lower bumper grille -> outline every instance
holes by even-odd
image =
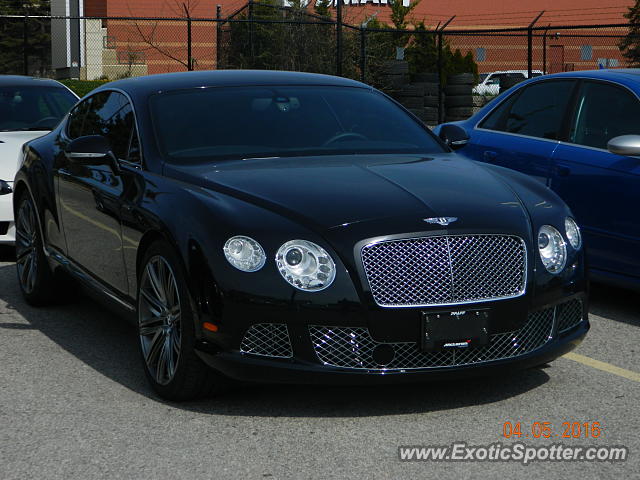
[[[245,334],[241,343],[240,352],[269,357],[285,358],[289,358],[293,356],[292,348],[286,324],[276,324],[266,323],[264,324],[257,324],[250,327]]]
[[[0,222],[0,236],[7,235],[10,223],[10,222]]]
[[[574,300],[564,303],[556,307],[557,331],[561,333],[574,327],[582,321],[583,315],[583,303],[578,299],[574,299]]]
[[[577,300],[528,314],[528,320],[522,328],[516,331],[491,335],[489,344],[480,348],[460,349],[453,348],[436,352],[422,352],[417,343],[384,343],[373,340],[367,328],[357,327],[337,327],[309,326],[312,343],[318,359],[325,365],[354,369],[379,370],[399,370],[461,366],[517,357],[533,351],[541,347],[550,340],[554,331],[554,321],[559,313],[567,312],[566,318],[572,317],[571,324],[576,325],[582,318],[581,302]],[[393,348],[393,359],[383,366],[374,360],[374,351],[382,345]],[[575,307],[568,307],[576,301],[580,306],[578,320]]]

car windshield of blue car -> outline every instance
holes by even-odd
[[[157,94],[151,98],[151,113],[160,150],[166,158],[175,163],[208,162],[229,159],[242,159],[293,156],[352,154],[393,153],[429,154],[447,151],[440,142],[420,123],[382,94],[368,89],[348,87],[292,86],[270,86],[266,87],[218,87],[183,90]]]
[[[6,132],[11,131],[45,131],[52,130],[75,103],[77,99],[70,91],[63,87],[35,86],[1,86],[0,91],[0,131]]]

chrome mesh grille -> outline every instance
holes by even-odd
[[[424,237],[389,241],[370,244],[363,247],[361,253],[364,270],[375,302],[382,307],[422,306],[455,304],[515,297],[524,293],[526,281],[526,249],[524,241],[520,237],[499,235],[452,235]]]
[[[491,335],[489,345],[477,348],[461,349],[453,348],[435,352],[422,352],[417,343],[381,343],[372,339],[367,328],[310,326],[310,335],[315,352],[321,363],[332,366],[354,369],[381,370],[400,370],[460,366],[516,357],[533,351],[543,346],[551,337],[553,329],[554,307],[530,313],[524,326],[516,331]],[[380,345],[389,345],[395,354],[392,361],[382,366],[374,360],[373,350]]]
[[[557,309],[557,328],[558,332],[563,332],[579,324],[582,320],[583,308],[582,301],[578,298],[560,305]]]
[[[244,336],[241,343],[240,352],[271,357],[290,358],[293,354],[287,327],[285,324],[279,324],[265,323],[251,326],[247,331]]]

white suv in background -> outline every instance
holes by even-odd
[[[500,78],[506,76],[521,76],[523,81],[528,78],[528,70],[509,70],[507,71],[500,71],[489,73],[479,74],[480,83],[474,87],[473,94],[478,95],[490,95],[494,96],[499,94],[500,86]],[[543,75],[542,70],[532,70],[532,77]]]
[[[78,98],[74,93],[62,84],[53,80],[19,76],[0,75],[0,244],[13,244],[15,240],[15,227],[13,218],[12,195],[13,180],[18,168],[18,159],[22,146],[26,142],[46,134],[54,128],[76,102]]]

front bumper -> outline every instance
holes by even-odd
[[[585,294],[577,294],[562,301],[530,312],[528,323],[518,330],[493,334],[489,345],[472,349],[450,349],[440,352],[422,352],[416,342],[389,342],[372,340],[366,327],[351,327],[307,326],[289,331],[282,323],[279,328],[264,331],[259,337],[250,338],[244,337],[239,350],[217,351],[213,344],[201,340],[198,353],[209,366],[229,377],[240,381],[264,383],[329,384],[351,384],[415,382],[480,375],[489,375],[531,367],[549,362],[575,348],[582,340],[589,329],[586,298]],[[383,356],[375,354],[379,350],[393,351],[393,355],[378,363]]]
[[[4,244],[8,244],[10,245],[15,243],[15,227],[12,202],[13,194],[9,192],[9,194],[0,195],[0,245]]]

